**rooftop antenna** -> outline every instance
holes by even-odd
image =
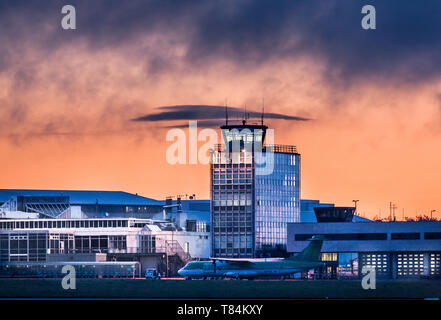
[[[389,205],[390,212],[389,217],[389,221],[392,221],[392,218],[394,222],[395,220],[395,209],[397,209],[397,208],[396,204],[395,204],[391,202],[390,203],[390,207]]]
[[[227,99],[225,102],[225,115],[226,119],[225,117],[226,121],[226,125],[228,125],[228,114]]]
[[[244,112],[243,125],[245,125],[246,124],[247,116],[246,103],[244,106]]]

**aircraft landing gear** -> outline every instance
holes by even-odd
[[[191,277],[190,276],[186,276],[185,279],[186,280],[191,280]]]

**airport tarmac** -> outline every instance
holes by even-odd
[[[236,280],[212,280],[208,281],[198,280],[185,281],[181,278],[169,280],[123,279],[76,279],[76,289],[63,290],[60,279],[0,279],[0,298],[153,298],[273,298],[306,299],[315,298],[330,299],[335,298],[339,299],[346,298],[399,298],[416,299],[441,297],[441,280],[397,280],[377,281],[375,290],[366,290],[362,288],[361,281],[353,280],[349,281],[341,280],[256,280],[252,281]]]

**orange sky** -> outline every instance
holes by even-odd
[[[429,214],[432,209],[438,210],[435,216],[441,217],[441,112],[440,85],[436,80],[418,85],[395,85],[373,78],[348,86],[332,86],[323,75],[324,65],[308,56],[269,62],[257,68],[241,68],[225,59],[203,67],[181,63],[179,59],[185,49],[177,45],[173,52],[166,52],[177,61],[167,73],[146,75],[143,65],[136,57],[130,57],[126,50],[100,49],[91,50],[77,43],[74,47],[67,45],[45,57],[34,48],[32,54],[24,55],[18,69],[31,73],[29,81],[19,82],[12,72],[0,74],[0,101],[4,107],[0,110],[1,188],[82,189],[121,190],[159,199],[169,195],[196,193],[198,198],[209,198],[209,167],[200,165],[169,165],[165,160],[165,152],[170,143],[165,140],[167,130],[156,124],[129,120],[153,112],[157,106],[193,104],[223,105],[227,98],[229,105],[260,111],[261,98],[265,99],[266,111],[313,118],[306,122],[290,122],[282,120],[268,120],[266,124],[275,129],[275,143],[296,145],[302,157],[301,190],[302,198],[315,199],[340,205],[352,205],[352,199],[359,199],[359,212],[371,218],[380,213],[386,217],[390,200],[398,205],[397,216],[401,220],[403,208],[406,216]],[[149,39],[142,44],[154,48],[160,46],[161,39]]]

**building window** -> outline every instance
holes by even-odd
[[[424,233],[424,239],[427,240],[441,240],[441,232],[428,232]]]
[[[337,255],[338,257],[337,253],[321,253],[321,261],[337,261]]]
[[[397,265],[398,263],[397,273],[398,277],[407,277],[418,276],[424,274],[424,255],[421,253],[400,253],[397,257]]]
[[[420,238],[420,234],[418,233],[392,233],[391,235],[391,239],[394,240],[419,240]]]
[[[430,256],[430,275],[440,275],[441,273],[441,253],[431,253]]]
[[[345,234],[320,234],[320,235],[324,236],[326,240],[337,241],[360,240],[387,240],[387,234],[385,233],[349,233]],[[319,235],[317,234],[295,234],[295,241],[306,241],[312,238],[315,235]]]
[[[389,254],[385,253],[360,253],[359,258],[360,256],[360,262],[361,266],[360,270],[362,270],[364,265],[365,266],[375,267],[375,269],[376,275],[385,277],[383,276],[389,277],[391,272],[389,257]]]
[[[122,250],[127,249],[126,240],[126,236],[109,236],[109,248],[114,249]]]

